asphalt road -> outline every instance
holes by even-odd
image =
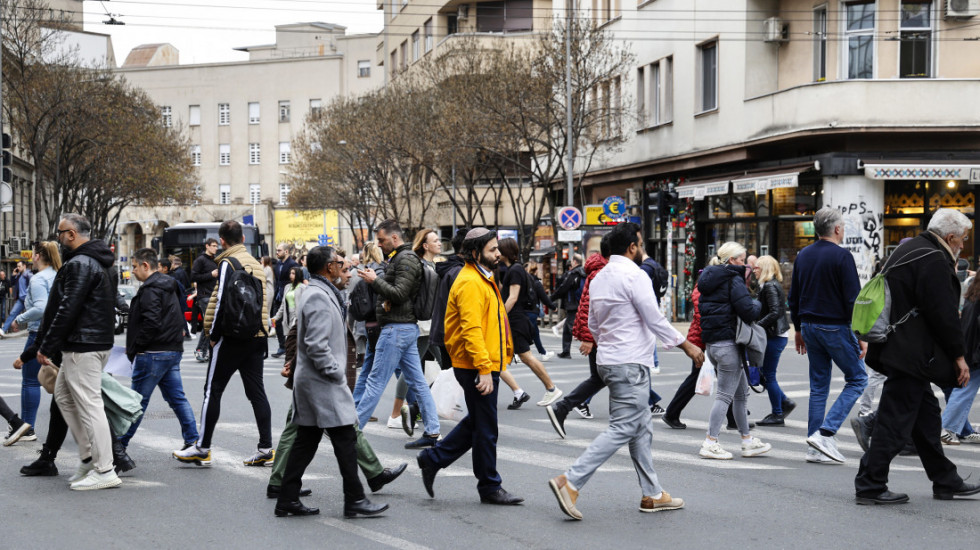
[[[382,518],[343,520],[340,478],[326,437],[304,481],[315,492],[303,502],[321,508],[321,515],[308,518],[274,518],[273,503],[264,493],[271,468],[244,467],[241,461],[256,449],[257,431],[240,383],[233,379],[222,401],[222,416],[215,433],[212,468],[182,467],[169,456],[181,443],[178,423],[158,392],[128,452],[138,462],[118,489],[82,493],[68,490],[67,481],[78,461],[71,437],[58,457],[59,477],[26,478],[17,474],[20,467],[36,458],[41,442],[23,442],[0,450],[0,548],[134,548],[183,546],[197,548],[497,548],[607,548],[617,544],[658,548],[792,548],[974,547],[980,504],[977,499],[946,502],[931,499],[931,486],[916,457],[897,457],[892,470],[891,489],[911,494],[910,504],[887,507],[855,506],[852,486],[861,452],[847,424],[838,437],[848,463],[842,465],[805,464],[806,361],[788,348],[780,364],[780,380],[786,393],[800,404],[784,428],[754,429],[754,435],[773,444],[773,450],[762,458],[706,461],[696,455],[704,434],[711,398],[696,396],[682,417],[689,429],[671,430],[655,419],[654,457],[661,484],[674,496],[686,499],[684,510],[653,514],[638,513],[640,493],[626,449],[611,459],[582,491],[578,504],[585,521],[567,521],[547,486],[547,480],[565,470],[608,424],[607,392],[593,399],[594,420],[584,420],[572,413],[566,423],[569,439],[559,439],[536,402],[544,389],[524,365],[511,366],[519,381],[533,396],[520,411],[505,410],[513,396],[506,388],[500,394],[498,465],[506,489],[527,499],[519,508],[480,505],[468,455],[437,476],[434,500],[425,494],[413,452],[403,449],[407,435],[374,422],[364,430],[385,466],[409,462],[407,473],[371,498],[392,505]],[[0,393],[15,410],[19,407],[20,373],[8,367],[24,344],[24,339],[0,339]],[[662,373],[654,377],[655,388],[668,400],[690,369],[690,362],[679,352],[660,352]],[[281,361],[266,361],[266,387],[272,407],[274,437],[281,431],[290,397],[278,374]],[[584,357],[571,360],[554,359],[546,365],[556,383],[567,392],[588,374]],[[185,388],[196,414],[200,412],[205,366],[194,361],[190,341],[182,365]],[[980,446],[945,447],[964,477],[980,469]],[[753,420],[769,412],[765,394],[750,397]],[[47,431],[49,395],[43,394],[37,429],[42,437]],[[738,451],[738,435],[726,431],[720,440],[728,450]],[[392,383],[376,414],[384,420],[394,391]],[[549,333],[544,344],[554,351],[560,344]],[[832,387],[832,398],[844,383],[838,372]],[[443,420],[443,433],[449,433],[453,423]]]

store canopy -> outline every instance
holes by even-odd
[[[727,194],[730,183],[734,193],[754,192],[761,194],[773,189],[798,187],[799,181],[799,175],[810,170],[819,170],[819,165],[813,162],[799,164],[761,170],[743,172],[722,180],[717,179],[700,181],[695,180],[676,187],[680,198],[692,198],[696,200],[702,200],[707,196]]]
[[[980,164],[906,163],[867,163],[863,164],[865,175],[868,179],[885,180],[968,180],[970,184],[980,184]]]
[[[550,255],[555,253],[555,247],[553,246],[532,250],[529,254],[531,258],[542,258]]]

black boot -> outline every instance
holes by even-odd
[[[32,463],[21,468],[20,473],[25,476],[57,476],[59,473],[55,463],[57,451],[53,451],[45,444],[40,452],[39,458]]]
[[[134,469],[136,465],[134,460],[128,455],[125,448],[120,441],[114,440],[112,445],[113,455],[113,461],[116,473],[126,472]]]

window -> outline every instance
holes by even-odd
[[[418,30],[412,33],[411,39],[412,43],[412,62],[418,61],[420,57],[420,35]]]
[[[261,184],[249,184],[249,203],[254,205],[261,202]]]
[[[279,164],[289,164],[291,161],[291,146],[290,142],[279,142]]]
[[[279,101],[279,122],[290,122],[290,103],[288,100]]]
[[[648,106],[646,103],[646,72],[645,67],[642,66],[637,69],[637,90],[636,94],[637,102],[637,114],[641,127],[645,127],[649,118],[647,112]]]
[[[400,50],[400,57],[399,70],[402,71],[406,70],[408,65],[408,41],[406,40],[401,43]]]
[[[814,81],[826,81],[827,55],[827,6],[822,6],[814,10],[813,27],[813,45],[814,49],[813,62],[813,77]]]
[[[932,77],[932,39],[933,35],[932,22],[932,7],[929,1],[913,1],[903,0],[901,7],[900,60],[900,78],[927,78]]]
[[[663,123],[671,122],[673,115],[673,59],[671,55],[662,60],[662,84],[660,92],[663,99],[661,119]]]
[[[594,107],[598,109],[600,117],[600,139],[612,139],[618,136],[620,132],[621,104],[621,77],[614,77],[601,83],[593,89]]]
[[[201,122],[201,113],[199,105],[190,105],[189,108],[189,126],[199,126]]]
[[[225,205],[230,204],[230,184],[223,184],[219,186],[219,198],[218,203]]]
[[[166,128],[171,128],[173,123],[172,118],[172,110],[171,106],[160,106],[161,116],[161,121],[162,125]]]
[[[592,3],[594,18],[599,24],[604,23],[620,16],[620,0],[593,0]]]
[[[309,103],[310,111],[311,116],[315,117],[319,116],[322,110],[322,103],[321,99],[311,99]]]
[[[397,55],[398,49],[391,51],[390,58],[391,56],[390,63],[390,71],[394,76],[398,71],[397,59]]]
[[[447,32],[447,36],[455,35],[458,31],[458,17],[456,14],[446,15]]]
[[[875,3],[871,1],[864,1],[860,2],[852,2],[845,4],[845,39],[846,47],[841,49],[845,58],[843,68],[846,72],[844,77],[848,79],[865,79],[874,77],[874,42],[875,20]]]
[[[505,0],[496,2],[481,2],[476,5],[477,27],[477,32],[513,32],[533,30],[533,15],[532,0]]]
[[[699,75],[698,90],[698,108],[700,112],[712,111],[718,108],[718,68],[717,63],[718,45],[717,41],[711,41],[698,46]]]
[[[201,145],[191,145],[190,150],[191,156],[192,166],[201,166]]]
[[[249,124],[259,124],[260,120],[260,104],[257,102],[249,102],[248,105],[249,120]]]
[[[426,53],[430,52],[433,48],[433,43],[434,39],[433,34],[433,26],[432,19],[430,18],[426,20],[423,26],[424,44],[424,52]]]
[[[226,103],[218,103],[218,125],[230,125],[230,104]]]
[[[260,164],[260,143],[249,143],[249,165],[256,165]]]
[[[358,77],[363,78],[370,77],[371,71],[371,65],[370,60],[358,60]]]
[[[230,144],[219,144],[219,165],[224,166],[230,165]]]
[[[279,186],[280,191],[279,192],[279,205],[286,205],[288,200],[288,196],[290,191],[290,185],[286,183],[281,183]]]

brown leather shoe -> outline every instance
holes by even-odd
[[[549,486],[558,500],[559,505],[563,512],[570,517],[577,520],[582,520],[584,516],[576,509],[576,503],[578,496],[578,492],[568,481],[565,475],[560,475],[555,478],[549,480]]]
[[[676,510],[684,507],[684,500],[677,498],[672,498],[666,491],[662,491],[662,496],[658,499],[648,496],[643,497],[639,510],[642,512],[655,512],[667,510]]]

